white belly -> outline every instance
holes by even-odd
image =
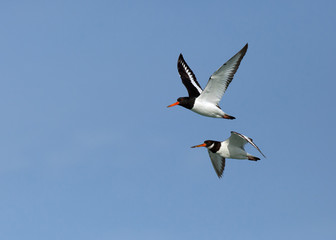
[[[221,155],[221,156],[225,158],[240,159],[248,159],[247,154],[245,150],[239,147],[234,146],[230,145],[227,145],[226,142],[222,142],[222,143],[221,147],[217,153]]]
[[[197,113],[205,116],[217,118],[221,118],[223,117],[225,113],[223,111],[213,104],[207,102],[199,101],[197,98],[193,107],[191,110]]]

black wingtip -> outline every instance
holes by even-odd
[[[180,53],[178,59],[177,64],[181,63],[179,62],[184,62],[184,59],[182,53]]]
[[[240,51],[241,53],[245,53],[243,54],[244,56],[246,52],[248,48],[248,43],[246,43],[246,44]]]

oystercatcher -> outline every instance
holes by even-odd
[[[265,156],[253,141],[252,139],[237,132],[231,131],[231,135],[229,138],[222,142],[217,141],[209,140],[204,141],[204,143],[199,145],[193,146],[190,148],[203,147],[207,147],[209,155],[214,168],[219,178],[221,178],[224,170],[225,164],[225,158],[240,159],[247,159],[253,161],[257,161],[261,159],[250,154],[245,151],[244,146],[246,143],[250,143],[253,146],[265,157]]]
[[[232,80],[247,50],[249,44],[246,44],[240,51],[224,64],[215,72],[211,75],[207,84],[203,91],[194,74],[190,68],[185,61],[182,54],[180,54],[178,59],[177,66],[179,74],[183,83],[187,89],[189,97],[182,97],[178,98],[176,102],[168,106],[169,107],[179,105],[205,116],[217,118],[234,119],[236,118],[229,115],[222,111],[218,104],[222,97]]]

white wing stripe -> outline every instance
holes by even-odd
[[[185,62],[181,62],[182,65],[185,70],[186,73],[188,74],[190,81],[195,88],[197,89],[200,94],[202,93],[202,89],[197,85],[193,77],[193,76],[187,67],[184,63]]]

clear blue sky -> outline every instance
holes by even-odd
[[[284,1],[1,1],[0,6],[0,144],[0,238],[8,240],[37,239],[57,240],[62,239],[102,240],[113,239],[241,239],[276,240],[280,239],[331,240],[336,239],[335,174],[336,164],[334,151],[335,123],[335,52],[336,32],[335,1]],[[169,109],[165,107],[187,93],[179,78],[176,67],[177,56],[182,53],[203,87],[212,73],[248,42],[249,49],[220,104],[227,113],[236,117],[233,121],[203,117],[179,107]],[[225,140],[233,130],[251,137],[268,158],[257,162],[228,160],[223,178],[217,178],[205,149],[191,149],[190,146],[202,143],[204,139]],[[256,150],[248,146],[249,152],[261,157]]]

